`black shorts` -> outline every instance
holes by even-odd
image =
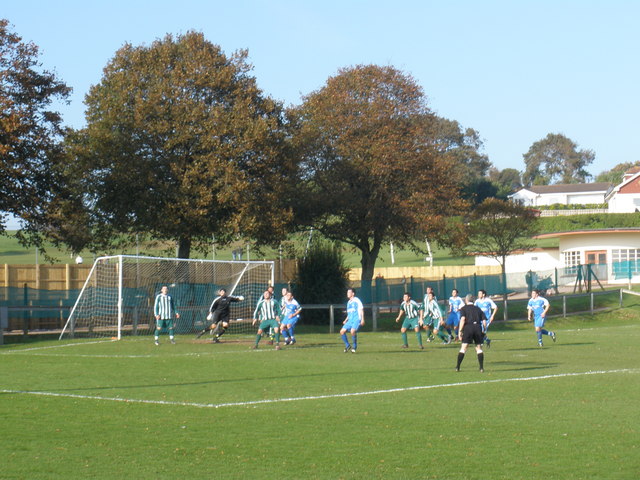
[[[224,323],[229,323],[229,314],[222,314],[224,313],[218,311],[214,311],[213,313],[212,324],[214,325],[221,322]]]
[[[462,343],[470,344],[474,343],[477,345],[481,345],[484,339],[484,335],[480,324],[465,324],[463,331],[462,338]]]

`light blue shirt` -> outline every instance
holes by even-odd
[[[360,299],[355,296],[348,301],[347,306],[347,316],[348,322],[360,322],[361,320],[359,312],[364,307]]]
[[[528,301],[528,308],[531,309],[536,319],[539,319],[547,306],[550,304],[547,299],[543,297],[538,297],[534,299],[533,298]]]

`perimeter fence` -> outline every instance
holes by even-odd
[[[384,328],[385,313],[396,312],[405,292],[409,292],[420,304],[428,285],[433,288],[443,310],[446,310],[446,301],[455,287],[461,296],[483,289],[494,299],[500,310],[496,318],[505,319],[525,318],[526,312],[526,301],[533,289],[538,289],[550,298],[554,313],[566,315],[577,313],[592,312],[602,308],[615,308],[621,300],[620,285],[606,284],[612,279],[617,282],[637,282],[640,275],[640,259],[601,265],[581,265],[550,270],[499,275],[473,275],[461,277],[413,278],[386,279],[379,277],[374,279],[371,291],[371,300],[363,299],[367,304],[368,317],[376,321],[368,324],[367,329]],[[25,287],[0,287],[0,332],[12,334],[44,333],[59,330],[63,327],[79,294],[80,289],[52,290]],[[314,311],[313,323],[325,331],[327,326],[339,325],[343,319],[344,304],[305,304],[304,298],[297,298],[307,312]],[[291,286],[295,294],[295,285],[277,284],[275,292],[278,297],[282,287]],[[354,288],[359,289],[359,282],[351,282]],[[152,315],[152,303],[149,301],[149,315]],[[508,300],[503,302],[505,293]]]

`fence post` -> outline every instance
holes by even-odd
[[[594,310],[594,295],[592,291],[590,294],[590,312],[593,316]]]
[[[563,318],[566,318],[567,314],[566,309],[566,295],[563,295]]]
[[[372,305],[372,330],[373,332],[377,331],[378,307],[379,308],[377,305]]]
[[[473,277],[473,285],[474,287],[472,292],[474,295],[477,294],[478,290],[477,277],[477,273],[474,272]]]
[[[0,306],[0,344],[1,346],[4,342],[3,333],[5,328],[8,328],[8,307],[6,306]]]
[[[334,324],[335,326],[334,317],[334,306],[335,305],[331,304],[329,309],[330,311],[330,328],[329,333],[334,333]]]
[[[619,293],[619,307],[622,308],[623,304],[623,290],[624,289],[620,288]]]
[[[28,335],[29,327],[29,313],[26,309],[23,313],[23,336],[27,336]],[[25,307],[28,306],[28,287],[26,283],[25,282],[23,289],[24,293],[24,297],[23,302]]]
[[[442,283],[443,281],[442,288],[443,294],[443,298],[446,298],[447,291],[446,286],[446,274],[443,274]]]
[[[508,302],[507,300],[503,300],[504,310],[503,317],[504,321],[507,321],[508,319]]]

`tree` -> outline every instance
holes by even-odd
[[[418,249],[416,241],[423,242],[425,237],[436,238],[449,215],[462,208],[457,181],[449,172],[456,161],[438,150],[438,118],[428,109],[423,92],[412,78],[391,67],[368,65],[339,70],[336,76],[329,78],[325,86],[307,96],[303,104],[292,112],[297,128],[294,135],[300,162],[299,198],[296,208],[297,221],[302,225],[313,226],[327,238],[353,246],[361,255],[361,298],[370,299],[371,284],[375,265],[381,246],[391,241],[397,246],[408,246]]]
[[[21,217],[28,222],[35,215],[51,200],[51,187],[54,182],[51,175],[51,163],[61,152],[60,144],[63,132],[61,115],[52,109],[53,102],[67,99],[71,90],[52,73],[42,69],[38,59],[38,47],[31,43],[26,43],[16,34],[11,31],[7,20],[0,19],[0,180],[0,212],[10,212]],[[0,216],[0,233],[5,231],[5,219]]]
[[[320,240],[314,240],[303,260],[299,262],[294,284],[294,290],[296,297],[303,299],[304,303],[311,304],[338,303],[344,301],[348,280],[348,268],[344,266],[344,262],[341,245]],[[326,312],[309,310],[305,315],[305,320],[311,323],[326,323]]]
[[[502,170],[495,168],[491,168],[489,172],[489,179],[497,186],[498,190],[496,197],[506,199],[508,195],[522,187],[520,176],[520,172],[518,170],[511,168],[506,168]]]
[[[634,167],[640,167],[640,161],[635,162],[626,162],[618,164],[610,170],[604,171],[599,174],[596,178],[596,182],[608,182],[617,185],[621,183],[623,179],[625,173]]]
[[[506,257],[515,251],[530,251],[536,246],[531,237],[538,233],[539,227],[537,212],[533,209],[508,201],[492,198],[488,198],[480,204],[470,213],[467,224],[461,228],[460,237],[464,243],[460,251],[493,258],[500,263],[503,277],[506,272]],[[503,299],[507,300],[507,294],[505,290]]]
[[[595,160],[595,153],[591,150],[577,150],[577,144],[562,134],[550,134],[543,139],[532,144],[527,153],[523,155],[526,168],[522,176],[523,184],[528,186],[535,185],[547,185],[557,183],[584,183],[592,176],[584,169]]]
[[[282,237],[288,217],[287,210],[279,207],[290,166],[286,154],[286,135],[284,111],[280,104],[263,95],[249,71],[245,50],[228,57],[200,33],[189,32],[175,37],[169,35],[146,46],[124,45],[107,65],[100,83],[92,87],[86,97],[87,127],[69,139],[69,153],[75,166],[67,169],[91,218],[94,244],[144,231],[157,240],[175,240],[178,245],[178,257],[189,258],[192,246],[209,244],[213,234],[219,244],[240,236],[255,238],[258,243],[276,242]]]

